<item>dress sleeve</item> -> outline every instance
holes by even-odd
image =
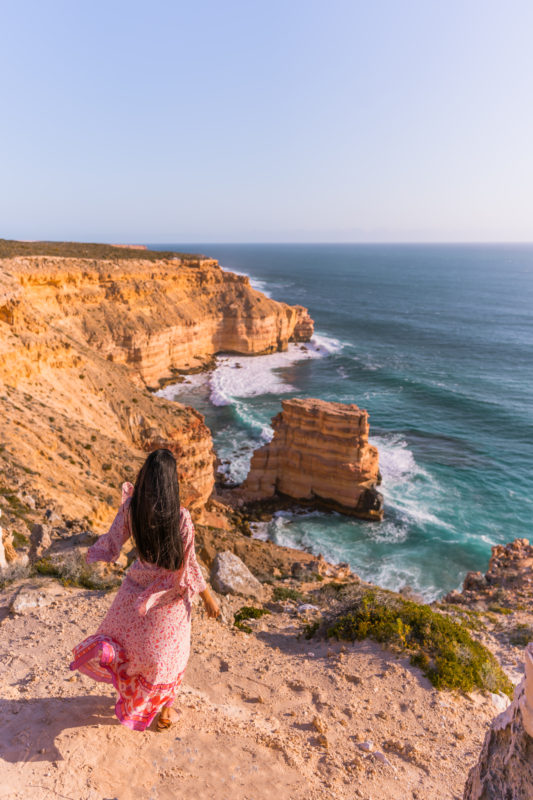
[[[87,563],[92,563],[98,561],[113,562],[118,558],[123,544],[127,541],[131,534],[129,522],[129,509],[130,499],[128,498],[122,504],[108,532],[100,537],[96,543],[88,549],[86,559]]]
[[[184,577],[184,581],[192,593],[202,593],[207,587],[206,582],[197,561],[195,551],[195,543],[194,526],[189,511],[183,508],[181,531],[184,544],[184,559],[183,563]]]

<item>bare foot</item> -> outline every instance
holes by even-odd
[[[160,713],[157,719],[156,728],[159,731],[167,729],[179,719],[179,715],[177,711],[170,707],[164,707]]]

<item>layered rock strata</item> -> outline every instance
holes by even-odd
[[[313,323],[306,309],[275,301],[252,288],[248,277],[224,271],[215,260],[205,258],[144,260],[140,254],[138,259],[97,260],[40,256],[5,259],[0,263],[4,277],[3,295],[0,299],[0,318],[17,330],[25,330],[39,324],[60,329],[63,334],[87,345],[108,360],[129,365],[146,385],[157,386],[160,380],[178,371],[197,368],[219,351],[253,355],[287,349],[288,341],[309,341],[313,332]]]
[[[79,244],[84,257],[60,255],[61,244],[54,244],[54,255],[29,255],[32,244],[27,242],[17,256],[18,243],[9,243],[10,257],[0,258],[0,477],[0,489],[11,493],[10,471],[31,475],[30,488],[57,502],[73,516],[86,517],[97,529],[105,527],[118,503],[121,482],[134,477],[147,452],[157,447],[170,447],[178,461],[183,503],[200,515],[214,487],[214,456],[211,436],[201,414],[191,408],[159,398],[147,390],[181,371],[195,369],[219,351],[233,351],[249,355],[286,348],[290,339],[301,340],[311,335],[313,325],[305,309],[276,302],[251,288],[248,278],[223,271],[213,259]]]
[[[292,399],[282,400],[282,410],[272,421],[274,436],[271,442],[255,451],[252,458],[249,473],[240,490],[247,501],[266,499],[278,494],[302,501],[316,501],[349,514],[369,519],[381,519],[383,515],[382,495],[375,489],[380,481],[377,448],[368,443],[369,424],[367,412],[356,405],[328,402],[316,399]]]

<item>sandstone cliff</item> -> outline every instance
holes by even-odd
[[[65,336],[87,345],[109,361],[128,364],[145,384],[155,386],[176,371],[200,366],[219,351],[251,355],[286,349],[289,340],[304,341],[311,337],[314,326],[305,308],[277,302],[252,288],[248,277],[222,270],[216,261],[199,257],[191,260],[180,258],[151,261],[142,258],[122,260],[66,258],[38,256],[5,259],[1,262],[4,279],[0,308],[0,316],[15,332],[58,330]]]
[[[248,501],[273,497],[276,493],[296,499],[310,501],[316,500],[344,512],[370,519],[382,519],[382,497],[375,488],[379,481],[378,450],[368,443],[368,413],[353,404],[332,403],[314,399],[295,399],[282,400],[282,411],[273,420],[274,436],[271,442],[254,452],[249,473],[241,489]]]
[[[205,507],[214,485],[214,457],[211,436],[199,412],[154,396],[146,386],[156,386],[180,370],[194,369],[218,352],[229,350],[250,355],[285,348],[289,340],[309,338],[313,325],[305,309],[278,303],[251,288],[248,278],[223,271],[215,261],[200,257],[103,247],[104,258],[96,246],[74,245],[84,256],[61,256],[61,246],[54,246],[54,255],[27,255],[32,243],[25,243],[22,255],[17,255],[16,243],[10,243],[9,256],[0,260],[0,411],[3,423],[0,438],[0,466],[3,490],[9,491],[10,470],[28,476],[28,489],[59,503],[74,516],[87,516],[93,524],[105,523],[116,506],[122,480],[134,476],[146,452],[158,446],[168,446],[178,457],[184,502],[198,512]]]

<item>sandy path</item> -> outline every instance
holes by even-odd
[[[6,612],[14,587],[0,595],[1,642],[0,671],[1,703],[0,756],[3,760],[0,796],[7,800],[67,798],[74,800],[163,800],[193,796],[201,800],[310,800],[360,798],[367,800],[454,800],[460,798],[468,770],[477,757],[488,722],[496,712],[490,700],[439,693],[409,664],[369,641],[346,646],[306,640],[298,636],[301,624],[296,615],[283,611],[253,622],[254,634],[245,634],[227,625],[209,620],[197,607],[193,625],[193,651],[177,706],[181,721],[167,733],[133,732],[119,725],[113,714],[113,689],[68,671],[71,646],[94,630],[111,601],[111,596],[75,589],[60,589],[53,604],[16,617]],[[358,746],[365,741],[373,742],[374,752],[369,754]],[[238,609],[244,602],[232,598],[230,606]]]

